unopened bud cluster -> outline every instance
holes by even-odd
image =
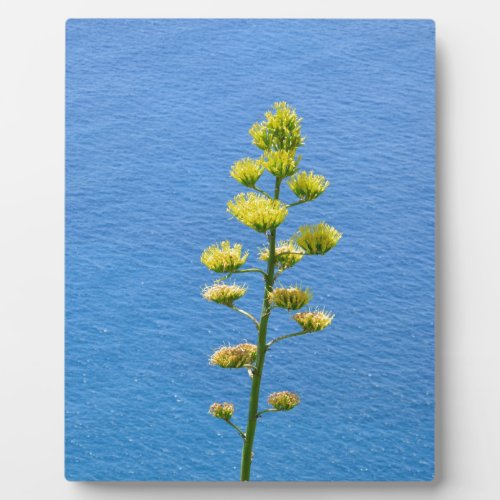
[[[233,284],[216,283],[203,289],[202,295],[206,300],[228,306],[232,306],[235,300],[237,300],[246,294],[247,288],[244,286]]]
[[[264,154],[262,160],[262,166],[276,177],[281,179],[293,175],[298,171],[298,167],[301,157],[295,158],[295,151],[278,150],[280,151],[269,151]]]
[[[305,201],[311,201],[315,199],[324,192],[329,185],[329,180],[328,182],[324,176],[314,174],[312,171],[308,173],[304,171],[294,176],[288,183],[289,187],[300,200]]]
[[[253,139],[253,143],[263,151],[280,150],[292,151],[303,145],[304,139],[301,135],[301,120],[294,109],[284,102],[278,102],[274,104],[274,114],[270,111],[265,113],[266,120],[262,122],[253,124],[249,132]]]
[[[285,205],[281,202],[277,200],[271,199],[266,196],[254,193],[240,193],[233,200],[228,202],[227,209],[232,215],[242,223],[259,232],[265,232],[278,226],[283,222],[287,215],[288,211]]]
[[[323,222],[316,225],[311,225],[301,226],[294,237],[294,241],[304,250],[306,254],[315,255],[324,254],[336,246],[342,235],[342,234],[333,227]]]
[[[202,252],[201,261],[208,269],[220,273],[229,273],[237,270],[246,262],[249,252],[242,253],[242,244],[235,244],[231,246],[230,242],[226,240],[208,247]]]
[[[241,368],[246,366],[244,365],[250,365],[255,361],[257,350],[257,346],[249,343],[244,343],[234,346],[226,346],[221,348],[214,352],[210,358],[210,364],[225,368]]]
[[[308,332],[315,332],[323,330],[331,324],[333,320],[334,316],[333,314],[317,310],[319,311],[312,311],[302,312],[296,313],[293,317],[296,322],[301,326],[303,331]]]
[[[302,289],[298,287],[291,287],[287,288],[274,288],[272,292],[269,293],[269,298],[272,305],[289,310],[297,310],[308,304],[312,297],[312,294],[309,289]]]
[[[303,258],[304,252],[294,242],[288,241],[281,241],[276,245],[275,252],[275,259],[280,269],[285,270],[290,268],[299,262]],[[269,248],[265,248],[260,251],[259,258],[260,260],[267,261],[269,257]]]
[[[300,397],[295,393],[287,391],[282,391],[280,392],[276,392],[270,395],[268,399],[268,403],[275,409],[279,411],[289,411],[300,403]]]
[[[234,405],[231,403],[224,402],[222,403],[214,403],[210,406],[209,413],[213,416],[227,421],[231,419],[234,413]]]
[[[254,187],[264,171],[261,161],[249,158],[245,158],[234,163],[231,169],[230,175],[236,180],[244,186],[252,188]]]

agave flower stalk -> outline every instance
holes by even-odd
[[[265,113],[265,120],[252,126],[249,132],[255,145],[262,150],[261,157],[238,160],[232,166],[230,174],[236,181],[253,191],[238,194],[228,202],[227,210],[235,219],[250,228],[266,236],[266,246],[260,250],[259,258],[266,263],[265,269],[243,267],[249,254],[241,244],[225,241],[211,245],[202,252],[201,261],[208,269],[223,275],[215,283],[202,289],[202,296],[208,301],[228,307],[251,319],[257,330],[257,337],[254,344],[247,342],[232,346],[224,346],[214,351],[209,360],[211,365],[226,369],[246,368],[251,378],[251,385],[245,431],[233,422],[234,406],[231,402],[213,403],[209,410],[211,415],[227,423],[238,432],[243,441],[240,472],[240,481],[249,481],[253,457],[257,422],[264,414],[290,411],[300,403],[300,396],[293,392],[284,390],[270,394],[267,407],[259,410],[260,388],[264,372],[266,354],[271,346],[284,340],[321,331],[330,326],[334,317],[332,313],[319,309],[297,312],[310,302],[312,294],[308,287],[276,285],[278,278],[308,255],[323,255],[336,246],[343,234],[324,222],[314,225],[303,226],[288,240],[277,240],[277,230],[288,215],[291,207],[316,200],[330,185],[326,178],[313,172],[299,171],[301,157],[297,155],[297,149],[305,144],[301,129],[302,120],[293,108],[284,102],[274,104],[274,109]],[[224,282],[233,274],[260,273],[264,279],[262,307],[259,318],[233,304],[244,297],[248,287],[236,283],[228,284]],[[294,312],[293,319],[302,328],[298,332],[281,335],[269,341],[267,335],[270,316],[275,307]],[[257,183],[265,172],[274,177],[274,192],[270,194],[258,187]],[[285,204],[280,198],[282,183],[288,178],[289,189],[297,198],[296,202]]]

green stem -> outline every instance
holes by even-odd
[[[245,440],[246,438],[244,433],[243,432],[238,426],[229,420],[225,420],[228,424],[234,428],[240,435],[245,442]]]
[[[273,344],[274,344],[285,339],[289,338],[306,334],[312,332],[305,331],[302,331],[298,332],[281,336],[274,339],[270,341],[267,345],[268,350]]]
[[[256,272],[260,273],[265,277],[266,277],[266,273],[262,269],[256,268],[251,268],[247,269],[239,270],[232,271],[232,272],[228,274],[228,278],[233,274],[241,274],[245,273]]]
[[[233,305],[229,306],[227,306],[231,309],[240,313],[248,318],[253,322],[257,329],[258,331],[259,327],[259,323],[255,317],[250,313]]]
[[[258,341],[255,368],[253,375],[249,404],[247,424],[242,452],[240,479],[242,481],[249,481],[253,450],[253,445],[257,423],[259,402],[260,386],[262,377],[267,346],[266,340],[268,323],[271,310],[269,299],[269,294],[272,290],[274,280],[275,264],[276,232],[276,228],[270,231],[269,240],[269,255],[267,263],[267,272],[265,276],[265,288],[261,315],[259,325]],[[280,186],[281,180],[276,178],[274,195],[274,199],[279,199]]]
[[[306,203],[313,200],[301,200],[287,205],[285,206],[288,208],[299,205]]]
[[[273,409],[266,409],[257,413],[257,417],[259,417],[264,414],[266,413],[273,412],[277,412],[281,410]]]
[[[292,252],[288,251],[290,252],[280,252],[279,256],[288,255],[308,255],[304,253],[306,252]]]
[[[256,186],[255,186],[251,189],[253,189],[258,192],[264,195],[269,198],[272,198],[267,192],[261,189]]]
[[[280,276],[284,271],[286,269],[282,269],[280,270],[275,274],[274,278],[274,282],[276,282]]]

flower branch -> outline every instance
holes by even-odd
[[[254,186],[251,188],[258,192],[271,199],[272,199],[272,196],[266,192],[267,191],[261,189],[256,186]]]
[[[235,424],[230,420],[225,420],[226,422],[238,432],[244,441],[246,440],[246,437],[244,432]]]
[[[240,313],[250,319],[254,324],[254,325],[258,331],[259,328],[259,321],[250,313],[244,310],[233,305],[230,305],[229,308],[235,311]]]
[[[271,409],[266,409],[261,411],[257,413],[256,417],[258,418],[262,416],[263,414],[268,413],[276,412],[281,411],[273,408],[269,408]]]
[[[267,343],[267,349],[268,349],[274,344],[283,340],[297,336],[300,336],[309,333],[311,333],[307,331],[301,331],[281,336],[278,337],[274,339]]]
[[[288,204],[286,206],[287,209],[291,207],[292,207],[306,203],[312,200],[299,200],[299,201]]]
[[[267,274],[264,270],[257,268],[250,268],[246,269],[243,269],[234,271],[229,274],[228,277],[232,274],[239,274],[256,272],[262,274],[264,278],[268,275]]]

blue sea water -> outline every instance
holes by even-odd
[[[267,357],[261,395],[280,390],[298,391],[303,402],[290,413],[264,415],[257,428],[252,479],[270,481],[431,481],[434,471],[434,26],[431,21],[361,20],[70,20],[67,25],[66,220],[66,477],[75,480],[238,480],[241,440],[233,429],[207,414],[212,401],[234,401],[236,422],[244,426],[251,379],[244,370],[224,370],[208,366],[208,355],[222,344],[256,340],[252,324],[237,313],[202,300],[199,290],[214,278],[198,261],[203,247],[226,238],[241,242],[252,252],[248,263],[259,265],[256,249],[264,244],[263,237],[228,217],[225,202],[243,189],[227,174],[234,160],[258,154],[247,131],[275,101],[285,100],[298,109],[307,138],[301,166],[327,176],[332,185],[316,202],[293,208],[278,232],[281,238],[289,237],[300,224],[328,221],[345,234],[337,248],[322,257],[309,257],[284,275],[281,283],[310,285],[314,295],[313,304],[336,312],[332,329],[278,344]],[[258,275],[243,275],[249,290],[241,305],[258,315],[263,285]],[[271,318],[270,337],[295,331],[288,313],[276,311]],[[294,199],[285,187],[286,200]]]

